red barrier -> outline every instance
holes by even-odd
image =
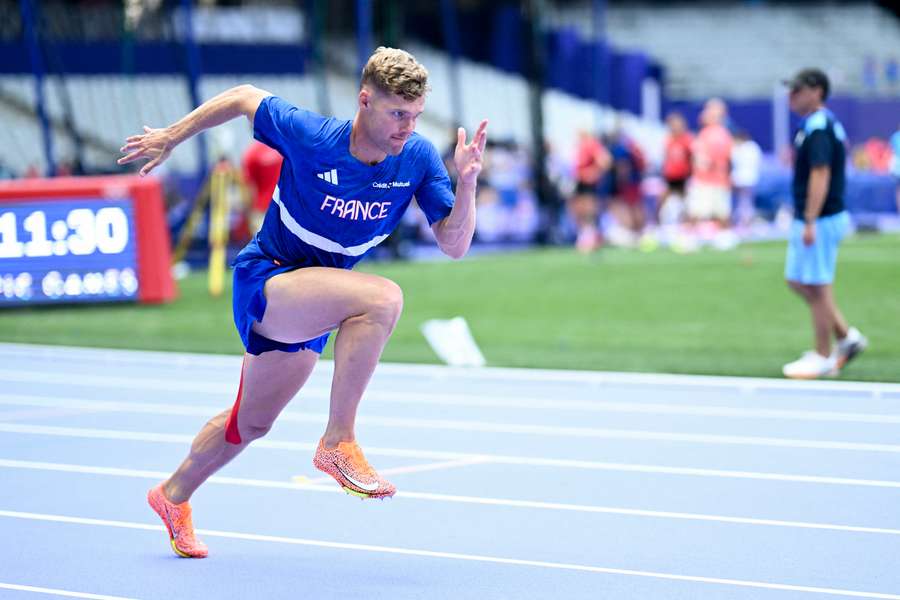
[[[143,303],[161,303],[175,299],[177,292],[170,270],[171,254],[170,238],[166,221],[162,187],[158,179],[150,177],[144,178],[133,176],[97,176],[93,177],[67,177],[47,179],[26,179],[0,182],[0,203],[16,201],[32,202],[86,198],[132,198],[134,210],[134,230],[136,234],[137,271],[139,284],[138,300]]]

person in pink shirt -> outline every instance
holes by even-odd
[[[693,167],[687,203],[687,213],[690,220],[696,222],[715,220],[724,228],[729,227],[731,211],[731,199],[730,160],[733,143],[732,136],[724,124],[727,114],[726,106],[722,100],[715,98],[708,100],[699,118],[702,127],[695,140],[692,149]]]

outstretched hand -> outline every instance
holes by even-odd
[[[466,131],[461,126],[458,130],[458,139],[454,154],[454,161],[460,181],[466,184],[474,184],[482,168],[482,159],[486,141],[486,128],[489,121],[483,120],[480,124],[470,144],[466,144]]]
[[[144,125],[144,133],[128,137],[125,145],[119,150],[126,155],[118,159],[117,164],[122,165],[144,159],[150,159],[139,171],[140,177],[148,174],[156,167],[168,158],[174,146],[171,138],[166,129],[153,129]]]

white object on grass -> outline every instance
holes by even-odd
[[[466,321],[462,316],[447,320],[434,319],[424,322],[421,326],[421,330],[429,344],[440,359],[451,366],[484,366],[486,362],[484,357],[477,345]]]

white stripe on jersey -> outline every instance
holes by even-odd
[[[273,195],[273,201],[279,206],[281,222],[287,229],[305,243],[324,251],[350,256],[360,256],[386,239],[389,234],[378,235],[365,243],[350,247],[345,247],[331,240],[304,228],[294,219],[280,199],[280,190],[276,185]]]

